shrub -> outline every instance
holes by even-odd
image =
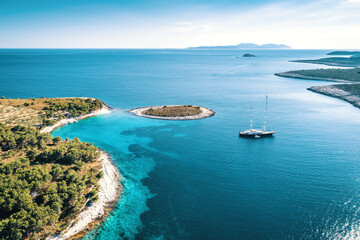
[[[47,146],[44,140],[42,138],[38,143],[38,148],[42,150],[46,149],[47,147]]]
[[[99,196],[97,195],[92,198],[91,199],[92,202],[96,202],[99,198]]]
[[[100,179],[104,176],[104,172],[102,171],[101,171],[95,176],[99,179]]]
[[[156,116],[170,117],[183,116],[190,116],[195,115],[201,113],[201,112],[200,108],[193,107],[192,105],[183,105],[181,106],[167,106],[165,109],[164,107],[160,108],[152,109],[153,108],[148,109],[150,110],[144,111],[144,114]]]
[[[57,121],[55,120],[44,119],[43,124],[46,126],[50,126],[56,124]]]
[[[58,137],[53,138],[53,143],[55,144],[59,144],[57,143],[61,142],[62,138],[61,140],[61,137],[57,136]]]
[[[97,193],[96,189],[92,189],[86,196],[88,198],[90,198],[94,197]]]

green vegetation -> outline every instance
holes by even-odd
[[[360,52],[354,51],[353,52],[349,51],[334,51],[336,52],[331,52],[327,54],[330,55],[347,55],[351,57],[335,57],[323,58],[315,60],[296,60],[292,62],[310,63],[317,64],[322,64],[330,66],[351,67],[360,67]]]
[[[0,114],[1,112],[0,121],[1,122],[8,126],[13,126],[18,124],[30,126],[36,126],[40,128],[46,126],[53,125],[59,120],[66,117],[76,117],[88,114],[94,111],[99,110],[103,107],[103,103],[99,99],[83,98],[43,98],[35,99],[37,98],[23,99],[6,99],[3,97],[0,101]]]
[[[89,99],[75,98],[69,98],[71,99],[66,99],[66,101],[62,101],[62,99],[54,99],[46,100],[44,103],[48,104],[42,108],[45,112],[46,117],[50,118],[51,117],[58,117],[62,115],[73,117],[79,117],[77,116],[88,114],[94,111],[99,110],[103,107],[103,103],[99,100],[97,99],[93,99],[95,100],[88,98]]]
[[[202,112],[200,108],[201,107],[189,105],[184,105],[182,106],[165,106],[161,108],[149,108],[148,110],[144,111],[144,114],[153,116],[170,117],[176,117],[191,116],[196,115]]]
[[[57,144],[58,143],[61,141],[61,137],[58,136],[58,137],[53,138],[53,143]]]
[[[5,97],[0,100],[0,109],[2,113],[0,119],[0,239],[43,239],[65,229],[68,225],[77,215],[87,200],[96,201],[98,197],[97,192],[97,184],[104,174],[101,169],[101,164],[98,160],[100,154],[97,148],[90,143],[81,142],[78,138],[62,140],[59,136],[54,138],[48,133],[42,133],[34,127],[35,119],[40,120],[46,124],[52,124],[64,117],[83,115],[102,108],[103,104],[100,100],[74,98],[70,99],[6,99]]]
[[[308,63],[323,64],[331,66],[349,67],[353,67],[355,68],[341,69],[319,69],[305,70],[291,71],[274,74],[278,76],[316,80],[323,80],[343,82],[349,82],[349,84],[340,84],[328,86],[316,86],[308,88],[308,90],[338,98],[346,101],[357,107],[360,107],[360,101],[355,97],[360,97],[360,51],[337,51],[328,53],[328,55],[340,55],[351,56],[349,57],[336,57],[324,58],[316,60],[299,60],[293,62],[303,62]],[[343,91],[336,91],[341,90]]]
[[[314,86],[307,89],[309,90],[318,93],[337,98],[348,102],[354,106],[360,108],[360,83],[356,83],[352,84],[341,84],[325,86]]]
[[[25,126],[17,126],[10,128],[0,124],[0,144],[1,148],[0,155],[0,239],[22,239],[26,238],[37,239],[64,229],[67,225],[77,214],[86,201],[86,195],[91,191],[91,197],[97,196],[97,190],[89,190],[103,175],[98,160],[99,154],[98,149],[90,143],[80,142],[76,137],[74,140],[61,142],[60,138],[52,138],[50,134],[45,133],[41,134],[38,130]]]
[[[316,60],[297,60],[292,62],[308,63],[317,64],[321,64],[331,66],[350,67],[360,67],[360,58],[356,58],[338,57],[333,57],[329,58],[324,58]]]
[[[293,75],[300,75],[299,77],[303,76],[304,78],[308,77],[321,80],[324,79],[337,81],[335,80],[342,80],[354,82],[360,82],[360,68],[354,68],[350,69],[320,69],[302,70],[290,71],[283,73],[275,74],[281,76],[290,77]]]
[[[360,56],[360,51],[333,51],[335,52],[331,52],[326,55],[341,55],[356,56]]]
[[[347,92],[351,95],[359,96],[360,98],[360,84],[336,84],[338,85],[333,85],[333,87],[343,90]]]

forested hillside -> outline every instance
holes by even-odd
[[[53,138],[49,133],[41,133],[37,128],[23,124],[15,125],[4,121],[0,126],[0,239],[40,239],[65,229],[71,220],[75,218],[85,203],[97,200],[98,181],[103,175],[101,164],[98,160],[100,154],[97,148],[90,143],[81,142],[78,138],[71,140],[58,137]],[[66,114],[74,116],[91,112],[102,107],[102,102],[98,100],[51,100],[38,101],[28,100],[14,100],[2,99],[1,104],[18,108],[15,104],[29,103],[29,106],[20,106],[25,108],[31,106],[35,114],[45,114],[46,119],[61,118],[58,114],[62,111],[64,118]]]

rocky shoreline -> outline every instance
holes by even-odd
[[[101,154],[99,161],[102,163],[102,170],[104,173],[103,177],[99,181],[98,200],[89,206],[84,205],[84,209],[69,225],[67,229],[60,233],[47,238],[47,240],[55,240],[78,239],[86,235],[87,231],[102,222],[114,207],[118,200],[123,190],[121,183],[122,178],[115,165],[113,165],[111,156],[102,150],[99,150]],[[102,114],[109,113],[111,108],[107,105],[105,103],[103,108],[97,111],[75,118],[69,118],[63,119],[51,126],[46,127],[40,131],[43,133],[46,132],[50,133],[57,128],[69,124],[76,122],[79,120],[95,116]]]
[[[348,102],[354,106],[358,108],[360,108],[360,97],[358,96],[352,95],[351,93],[338,88],[337,87],[336,85],[328,85],[324,86],[315,86],[308,88],[307,89],[307,90],[321,94],[332,97],[340,99],[345,101]]]
[[[334,82],[349,83],[349,81],[342,79],[336,79],[328,78],[313,76],[308,76],[296,73],[288,72],[284,72],[280,73],[276,73],[273,75],[277,76],[291,78],[302,79],[311,80],[328,81]]]
[[[121,194],[123,189],[120,183],[121,177],[116,167],[112,164],[112,160],[109,154],[101,150],[101,155],[100,160],[102,163],[102,168],[104,175],[99,181],[100,188],[98,194],[99,199],[94,203],[87,207],[77,217],[77,218],[72,221],[66,230],[61,233],[48,238],[48,240],[56,240],[77,239],[82,237],[86,235],[87,231],[91,229],[96,225],[103,221],[110,211],[112,210]]]
[[[323,86],[314,86],[306,89],[313,92],[340,99],[349,103],[358,108],[360,108],[360,97],[352,94],[351,92],[348,92],[337,87],[337,85],[327,85]],[[328,81],[346,83],[351,84],[351,82],[346,80],[340,79],[334,79],[318,77],[307,76],[299,74],[285,72],[283,73],[277,73],[275,74],[276,76],[292,78],[310,80],[315,80]]]
[[[343,84],[320,86],[314,86],[306,89],[308,90],[317,93],[343,100],[360,109],[360,96],[359,85],[360,81],[359,57],[360,52],[356,51],[348,52],[350,51],[338,51],[329,53],[327,55],[347,55],[352,57],[323,58],[316,60],[296,60],[290,62],[300,62],[318,64],[322,64],[332,66],[343,67],[341,68],[329,68],[325,69],[321,68],[305,70],[297,70],[278,73],[275,73],[275,76],[299,79],[324,81],[344,83]]]
[[[132,108],[129,112],[135,115],[143,117],[155,119],[170,120],[193,120],[206,118],[211,116],[215,115],[215,112],[212,110],[204,107],[200,107],[201,111],[201,113],[194,115],[189,116],[169,117],[155,116],[144,114],[144,112],[151,108],[155,109],[158,108],[162,108],[165,106],[152,106],[148,107],[144,107],[133,109]],[[177,106],[175,105],[168,105],[169,107],[173,106]]]

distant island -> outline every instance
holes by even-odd
[[[312,60],[294,60],[290,62],[308,63],[317,64],[321,64],[329,66],[346,67],[360,67],[360,52],[358,51],[335,51],[327,54],[328,55],[347,56],[345,57],[331,57]]]
[[[345,56],[360,57],[360,52],[358,51],[334,51],[327,54],[328,55],[341,55]]]
[[[206,118],[214,115],[216,113],[210,109],[199,106],[187,105],[171,105],[167,106],[166,105],[162,106],[157,106],[138,108],[129,111],[135,115],[150,118],[168,120],[192,120]]]
[[[244,53],[242,57],[256,57],[256,55],[247,53],[245,55]]]
[[[0,239],[54,239],[59,240],[86,235],[86,230],[105,217],[119,197],[122,190],[119,180],[120,176],[109,155],[100,150],[91,143],[82,142],[77,138],[70,140],[51,136],[50,132],[62,125],[76,122],[81,119],[94,116],[109,111],[109,107],[100,100],[91,98],[49,98],[7,99],[3,96],[0,100],[0,200],[1,204],[0,215]]]
[[[341,84],[322,86],[315,86],[308,88],[308,90],[341,99],[350,103],[356,107],[360,108],[360,51],[337,51],[328,53],[327,55],[339,55],[350,56],[348,57],[338,57],[324,58],[316,60],[297,60],[292,62],[300,62],[318,64],[322,64],[330,66],[349,67],[354,67],[346,69],[341,68],[321,69],[299,70],[277,73],[274,75],[285,77],[313,80],[319,80],[337,82],[345,83],[346,84]]]
[[[190,47],[186,49],[203,50],[232,50],[251,49],[290,49],[291,47],[287,45],[281,44],[266,44],[260,45],[252,43],[241,43],[237,45],[213,46],[206,46]]]

